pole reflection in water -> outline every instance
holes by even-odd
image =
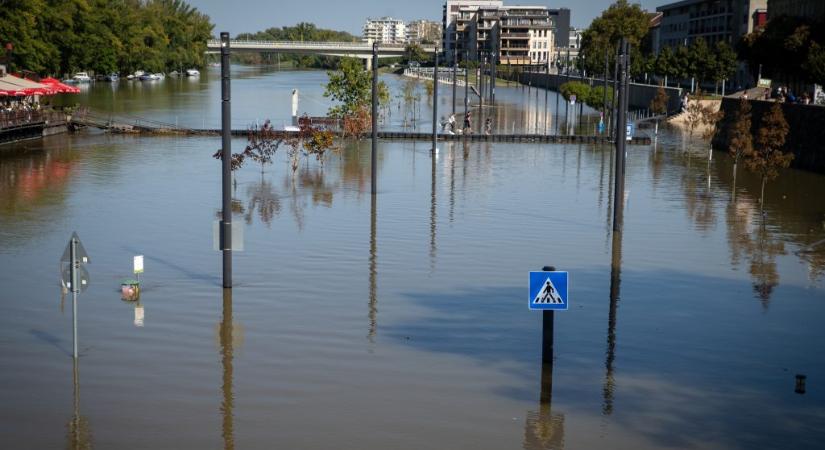
[[[87,419],[80,415],[80,400],[79,373],[78,358],[73,358],[73,415],[72,419],[67,426],[67,434],[68,448],[73,450],[88,449],[92,449],[91,433],[91,429]]]
[[[234,448],[234,441],[233,410],[234,406],[233,383],[233,367],[234,337],[232,305],[232,289],[223,289],[223,313],[219,331],[220,345],[220,349],[223,372],[222,383],[222,392],[223,396],[220,410],[222,414],[222,436],[225,449],[229,450]]]
[[[449,149],[450,175],[450,197],[449,220],[451,224],[454,219],[455,193],[455,156],[454,152],[455,150],[454,143],[450,142],[448,145]]]
[[[606,357],[605,360],[605,380],[603,390],[603,414],[610,415],[613,411],[613,403],[615,387],[614,368],[615,357],[616,337],[617,308],[620,295],[621,280],[622,236],[621,232],[618,231],[613,233],[610,291],[610,300],[608,324]]]
[[[368,339],[372,342],[376,333],[377,325],[377,244],[376,239],[377,215],[376,194],[371,194],[371,217],[370,222],[371,226],[370,237],[369,276],[369,324]]]
[[[543,311],[542,361],[540,382],[539,411],[529,411],[526,418],[523,448],[529,450],[556,450],[564,448],[564,415],[559,413],[553,414],[552,409],[553,363],[553,343],[554,337],[552,324],[554,311]]]
[[[431,156],[431,197],[430,220],[430,250],[429,254],[430,258],[430,267],[431,273],[435,270],[436,253],[437,249],[436,242],[436,230],[437,226],[436,223],[437,219],[436,214],[436,165],[437,153],[433,152]]]

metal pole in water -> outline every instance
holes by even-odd
[[[618,87],[618,108],[615,133],[616,138],[615,143],[615,164],[613,214],[613,232],[620,232],[622,227],[623,215],[624,187],[624,180],[626,140],[627,106],[628,97],[627,92],[628,88],[627,81],[629,65],[629,46],[626,39],[622,38],[620,45],[621,51],[620,60],[620,67]]]
[[[78,356],[78,341],[77,318],[77,294],[79,290],[78,283],[78,269],[79,263],[77,260],[77,240],[74,236],[71,238],[70,249],[70,265],[71,269],[70,277],[72,296],[72,301],[73,337],[73,357],[76,362]]]
[[[468,77],[469,75],[468,56],[468,52],[465,48],[465,60],[464,58],[465,63],[464,80],[465,84],[464,103],[464,110],[465,118],[469,110],[469,81]]]
[[[377,189],[377,171],[376,166],[377,144],[378,134],[377,130],[378,124],[377,118],[378,112],[378,69],[378,42],[373,42],[372,67],[372,115],[371,119],[372,123],[371,161],[371,193],[376,195]]]
[[[231,227],[232,223],[231,200],[231,106],[230,79],[230,45],[228,32],[221,32],[221,84],[222,106],[222,215],[221,226],[222,236],[220,240],[223,253],[223,288],[232,288],[232,264]]]
[[[438,54],[439,50],[436,45],[434,54],[433,91],[433,116],[432,139],[432,149],[431,151],[434,156],[437,149],[437,145],[438,107],[437,103],[438,97]]]
[[[548,364],[552,367],[554,352],[554,310],[544,310],[542,313],[542,361],[544,364]],[[551,266],[545,266],[541,271],[556,271],[555,267]]]
[[[455,39],[453,43],[453,59],[452,94],[452,114],[455,115],[456,111],[456,95],[457,73],[458,66],[457,47],[457,30]],[[456,130],[450,130],[454,132]]]

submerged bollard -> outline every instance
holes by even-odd
[[[795,378],[796,378],[795,389],[795,393],[803,395],[806,393],[806,375],[801,374],[797,374]]]

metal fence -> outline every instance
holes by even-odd
[[[59,111],[48,110],[32,111],[19,110],[17,111],[0,111],[0,130],[24,127],[32,125],[47,123],[54,123],[65,122],[66,118],[65,114]]]

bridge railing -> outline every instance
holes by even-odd
[[[345,49],[372,50],[372,44],[368,42],[330,42],[308,41],[272,41],[250,40],[230,40],[230,47],[239,47],[237,48],[252,47],[285,48],[313,48],[326,49],[330,48]],[[379,50],[405,50],[406,44],[379,44]],[[207,40],[207,48],[220,48],[221,44],[220,40]],[[434,51],[434,47],[430,46],[422,48],[430,52]]]

